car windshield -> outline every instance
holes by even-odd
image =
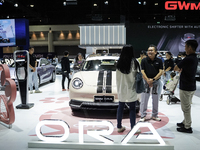
[[[116,65],[115,67],[116,61],[117,60],[111,59],[105,59],[103,60],[90,60],[85,62],[82,69],[84,71],[94,71],[107,70],[116,71]]]

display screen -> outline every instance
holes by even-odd
[[[29,36],[29,32],[27,32],[28,30],[29,25],[27,20],[25,19],[0,19],[0,47],[15,46],[22,46],[27,44],[27,40]]]
[[[198,52],[200,51],[200,24],[130,24],[127,28],[127,44],[132,44],[134,49],[137,54],[138,54],[143,50],[147,51],[148,48],[150,44],[153,44],[157,46],[158,50],[166,51],[170,51],[174,56],[177,56],[179,52],[184,52],[185,50],[185,42],[188,40],[192,39],[196,40],[199,44],[199,45],[196,50]]]
[[[3,19],[1,20],[0,21],[0,46],[14,46],[16,45],[16,41],[15,26],[15,20],[13,19]]]

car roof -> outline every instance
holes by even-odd
[[[119,54],[117,53],[110,53],[102,54],[98,53],[100,54],[93,54],[89,55],[86,59],[86,61],[91,60],[95,60],[110,59],[115,59],[113,60],[119,59]]]

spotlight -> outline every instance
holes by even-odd
[[[143,5],[146,5],[146,1],[145,2],[144,0]]]
[[[104,4],[107,5],[108,5],[108,1],[105,1]]]
[[[63,6],[66,6],[68,4],[65,2],[63,2]]]
[[[14,3],[14,7],[18,7],[18,6],[17,2],[15,5]]]
[[[29,6],[33,8],[35,6],[32,4]]]
[[[139,1],[138,4],[141,4],[141,1]]]

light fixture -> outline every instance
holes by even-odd
[[[67,2],[63,2],[63,6],[66,6],[67,4]]]
[[[107,5],[108,5],[108,1],[105,1],[104,4]]]
[[[37,40],[36,34],[33,32],[31,39],[32,40]]]
[[[9,18],[9,16],[6,17]]]
[[[67,39],[72,39],[72,35],[71,31],[69,31]]]
[[[65,38],[65,36],[63,32],[61,31],[59,38],[59,39],[64,40]]]
[[[40,32],[40,37],[43,38],[44,38],[44,33],[42,32]]]
[[[29,6],[33,8],[35,6],[32,4]]]
[[[156,6],[159,4],[157,3],[153,4]]]
[[[95,4],[94,2],[93,6],[97,6],[96,2]]]
[[[144,0],[143,5],[146,5],[146,1],[145,2]]]
[[[76,39],[80,39],[80,34],[77,29],[76,38]]]
[[[141,1],[138,1],[138,4],[141,4]]]
[[[18,7],[18,4],[16,3],[15,2],[14,7]]]

